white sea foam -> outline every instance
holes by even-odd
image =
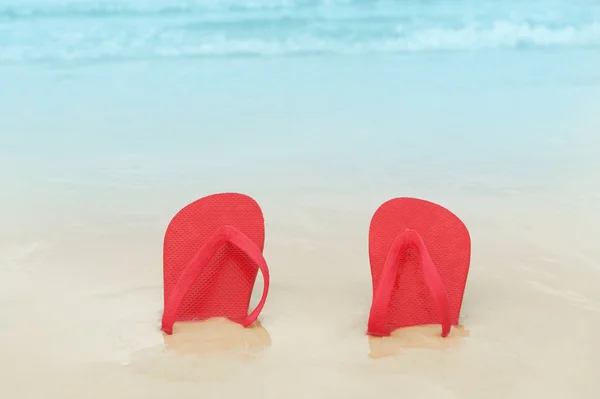
[[[63,2],[20,2],[5,0],[0,3],[0,63],[71,61],[113,61],[235,56],[275,56],[329,54],[337,55],[445,51],[470,51],[492,49],[520,49],[586,47],[600,47],[600,6],[589,3],[562,5],[557,10],[542,2],[478,5],[463,1],[451,7],[445,3],[415,3],[347,1],[258,0],[254,1],[135,1],[131,2],[70,0]]]

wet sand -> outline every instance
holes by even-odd
[[[159,330],[162,307],[161,245],[165,224],[181,204],[174,199],[163,207],[157,198],[140,203],[136,217],[124,202],[100,208],[55,208],[57,212],[5,215],[0,252],[0,353],[2,357],[0,392],[3,397],[170,398],[284,398],[364,398],[376,395],[408,395],[412,398],[574,398],[596,398],[600,388],[596,373],[600,366],[600,345],[596,337],[600,327],[599,254],[594,237],[598,237],[597,216],[582,210],[586,203],[566,207],[552,201],[527,202],[523,197],[490,195],[444,196],[445,203],[465,220],[473,239],[473,256],[460,325],[446,341],[436,336],[436,325],[398,331],[390,338],[368,338],[365,333],[371,293],[367,251],[368,221],[377,205],[390,197],[390,193],[374,193],[345,203],[343,194],[300,196],[293,199],[259,193],[255,197],[263,207],[267,221],[265,254],[272,272],[272,288],[259,324],[247,330],[222,320],[176,325],[176,334],[166,338]],[[154,208],[158,213],[143,213]],[[260,281],[255,290],[260,296]]]

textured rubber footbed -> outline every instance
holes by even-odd
[[[449,315],[452,326],[458,324],[470,262],[471,246],[469,232],[461,220],[450,211],[434,203],[414,198],[397,198],[383,203],[375,213],[371,221],[369,235],[369,252],[374,294],[377,288],[390,248],[398,236],[409,229],[416,231],[422,238],[445,287],[449,304]],[[440,323],[440,313],[428,286],[425,282],[423,272],[419,264],[419,257],[416,250],[409,248],[399,257],[396,279],[386,314],[385,329],[387,333],[402,327]]]
[[[165,234],[163,254],[164,293],[165,305],[183,271],[205,243],[223,226],[234,226],[252,241],[262,253],[264,243],[264,221],[262,212],[258,204],[251,198],[243,194],[226,193],[208,196],[195,201],[184,208],[172,219]],[[227,242],[217,251],[215,255],[202,271],[187,293],[177,312],[176,321],[203,320],[215,317],[226,317],[236,322],[241,322],[247,317],[250,298],[257,275],[258,267],[247,255]]]

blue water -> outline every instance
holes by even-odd
[[[0,0],[0,149],[1,177],[26,187],[57,178],[113,180],[124,177],[174,182],[183,177],[228,181],[228,189],[250,187],[257,182],[294,185],[302,178],[307,181],[328,177],[338,185],[362,182],[376,185],[379,177],[400,181],[407,177],[424,182],[521,181],[524,187],[540,181],[552,188],[554,178],[570,179],[598,172],[600,111],[600,2],[589,0],[457,0],[451,1],[303,0]]]
[[[326,54],[381,54],[441,51],[472,51],[503,48],[518,49],[600,48],[600,3],[592,0],[502,0],[498,1],[452,0],[448,1],[368,0],[67,0],[0,0],[0,63],[63,62],[85,62],[199,58],[242,56],[280,56]]]

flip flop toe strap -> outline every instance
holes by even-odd
[[[417,249],[420,267],[426,284],[436,304],[442,328],[442,337],[446,337],[449,333],[451,328],[450,317],[450,308],[446,288],[420,234],[416,230],[407,229],[397,236],[388,253],[379,282],[375,290],[368,325],[368,335],[385,336],[389,335],[386,326],[387,315],[392,295],[399,272],[398,259],[409,248]]]
[[[224,244],[229,243],[236,247],[251,259],[253,263],[257,265],[263,276],[264,282],[262,296],[257,306],[241,323],[245,327],[251,325],[258,317],[263,308],[267,298],[270,280],[269,272],[266,261],[261,252],[254,242],[241,231],[233,226],[223,226],[216,231],[211,237],[198,251],[194,257],[187,265],[179,277],[165,305],[162,321],[162,330],[168,334],[172,334],[172,329],[177,317],[177,313],[188,292],[217,252]]]

